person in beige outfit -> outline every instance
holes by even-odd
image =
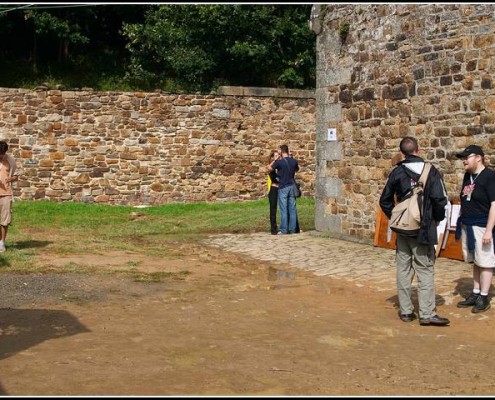
[[[8,228],[12,220],[12,210],[13,192],[11,184],[14,181],[18,180],[18,176],[14,175],[16,171],[16,164],[14,158],[7,153],[9,146],[5,141],[0,141],[0,252],[5,252],[5,245]]]

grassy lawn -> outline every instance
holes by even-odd
[[[143,208],[69,202],[64,203],[45,201],[15,201],[13,208],[13,222],[7,235],[7,252],[0,255],[0,271],[17,271],[32,272],[37,270],[33,260],[35,256],[49,247],[49,253],[60,256],[87,252],[96,253],[111,250],[126,250],[141,251],[151,255],[161,255],[176,243],[196,242],[209,234],[222,233],[270,232],[268,199],[257,200],[257,201],[221,203],[168,204]],[[314,199],[302,198],[297,201],[298,214],[300,226],[303,231],[314,230]]]

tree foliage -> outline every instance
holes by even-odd
[[[148,12],[144,24],[125,24],[124,33],[128,39],[127,47],[132,55],[127,76],[148,86],[156,81],[165,86],[170,80],[185,88],[203,90],[219,83],[235,85],[305,87],[314,87],[315,67],[315,38],[308,26],[310,7],[306,5],[202,5],[162,5]]]
[[[0,49],[0,86],[15,86],[20,87],[39,84],[43,82],[57,82],[67,89],[88,86],[102,90],[123,89],[208,91],[220,84],[256,86],[307,88],[315,86],[315,38],[308,26],[310,5],[166,4],[123,5],[89,4],[84,6],[40,5],[23,5],[0,5],[0,39],[4,45]]]

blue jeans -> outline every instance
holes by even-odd
[[[295,233],[296,228],[297,214],[296,205],[295,188],[292,184],[278,189],[278,198],[280,214],[281,218],[280,227],[280,231],[284,234],[291,233]]]

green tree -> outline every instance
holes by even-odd
[[[0,86],[31,87],[47,82],[50,87],[59,83],[65,88],[93,87],[98,90],[152,90],[156,88],[208,91],[220,84],[256,86],[311,88],[315,86],[315,38],[308,26],[311,5],[279,5],[179,4],[171,5],[149,4],[34,4],[0,5]]]
[[[258,86],[315,87],[315,38],[308,26],[311,5],[186,5],[177,5],[160,5],[147,11],[143,24],[124,24],[123,32],[128,41],[127,48],[131,54],[127,77],[130,82],[149,88],[158,86],[165,89],[208,90],[219,84]]]
[[[69,88],[88,86],[98,89],[110,89],[125,86],[121,84],[127,62],[127,52],[125,48],[125,39],[121,33],[122,23],[139,23],[143,21],[145,10],[151,7],[146,5],[58,4],[29,4],[25,5],[0,5],[0,70],[0,86],[31,87],[44,82],[59,83],[64,87]]]
[[[38,37],[45,35],[49,38],[51,37],[55,38],[58,44],[57,59],[58,62],[67,61],[69,53],[69,45],[85,44],[89,42],[89,38],[83,31],[80,22],[83,19],[80,12],[76,13],[63,9],[58,12],[57,15],[53,12],[40,11],[36,10],[29,10],[25,11],[25,20],[32,23],[34,28],[32,59],[33,71],[37,71],[38,48],[37,50]],[[81,10],[94,18],[94,15],[91,8]]]

